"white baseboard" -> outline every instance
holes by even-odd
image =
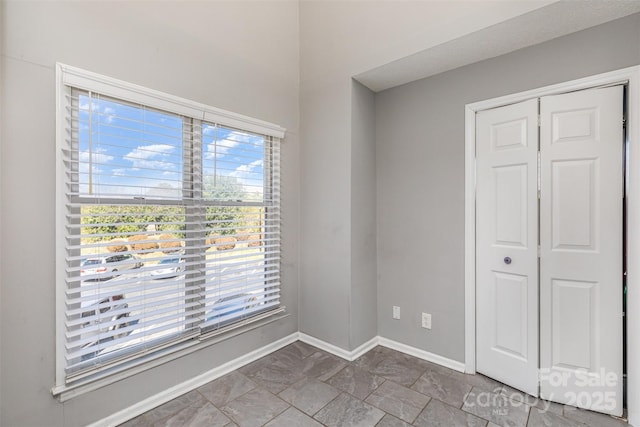
[[[465,364],[439,355],[404,344],[379,336],[377,336],[352,351],[348,351],[311,336],[300,332],[299,335],[299,340],[333,354],[349,361],[353,361],[378,345],[380,345],[442,366],[461,372],[465,372]]]
[[[413,347],[382,337],[378,337],[379,341],[379,345],[425,360],[460,372],[465,372],[465,363],[457,361],[423,350]]]
[[[379,337],[377,336],[364,343],[351,352],[351,361],[355,360],[363,355],[378,345],[379,345]]]
[[[453,360],[391,340],[377,336],[368,341],[352,351],[348,351],[316,338],[300,332],[296,332],[204,373],[198,376],[172,387],[92,424],[88,427],[106,427],[119,425],[158,406],[178,397],[248,364],[298,340],[352,362],[376,346],[381,345],[424,360],[444,366],[460,372],[464,372],[464,363]]]
[[[217,367],[182,383],[176,385],[120,411],[98,421],[88,427],[100,427],[117,426],[160,405],[178,397],[248,364],[298,340],[299,333],[296,332]]]
[[[352,351],[348,351],[319,339],[300,332],[299,335],[299,340],[313,346],[347,360],[352,361],[356,359],[378,345],[378,341],[379,337],[375,337],[360,346]]]

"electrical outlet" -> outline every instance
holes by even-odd
[[[431,314],[425,313],[423,311],[422,316],[422,327],[427,329],[431,329],[432,325],[431,316]]]
[[[396,306],[393,306],[393,319],[400,319],[400,307]]]

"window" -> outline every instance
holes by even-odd
[[[276,126],[59,64],[58,125],[58,367],[57,390],[62,390],[97,379],[182,348],[204,342],[207,338],[284,311],[280,304],[280,247],[279,146],[284,130]]]

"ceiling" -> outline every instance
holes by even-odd
[[[562,0],[545,6],[502,22],[466,35],[446,41],[424,50],[356,75],[353,77],[372,90],[377,92],[483,60],[504,54],[629,15],[640,12],[640,0],[619,0],[613,1],[591,0],[582,1]]]

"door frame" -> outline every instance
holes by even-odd
[[[475,163],[476,141],[475,114],[480,111],[525,101],[529,99],[616,84],[627,84],[627,123],[626,132],[628,141],[627,198],[627,309],[626,314],[627,332],[627,401],[628,419],[630,424],[640,427],[640,363],[635,361],[640,361],[640,116],[640,65],[614,71],[469,104],[465,105],[465,373],[475,373],[476,367],[476,250],[476,209],[476,167]]]

